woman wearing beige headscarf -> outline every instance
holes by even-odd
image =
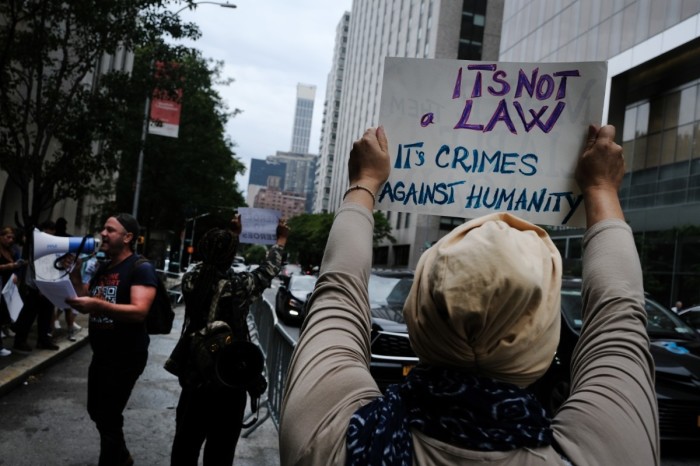
[[[653,386],[653,366],[646,334],[641,271],[632,235],[623,218],[617,193],[625,169],[620,146],[614,143],[615,128],[592,126],[575,174],[584,196],[588,229],[584,238],[584,328],[572,362],[572,394],[552,420],[526,388],[547,370],[558,344],[560,316],[561,258],[545,231],[510,214],[494,214],[472,220],[456,228],[422,255],[404,311],[412,346],[421,361],[402,384],[391,386],[383,396],[370,374],[370,316],[367,287],[371,262],[374,196],[389,175],[388,145],[383,129],[369,129],[354,146],[349,161],[350,186],[335,219],[307,319],[290,364],[280,424],[280,450],[282,465],[411,465],[444,465],[486,463],[497,465],[590,464],[659,464],[657,407]]]

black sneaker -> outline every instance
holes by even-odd
[[[32,351],[32,349],[30,345],[29,345],[25,342],[15,342],[14,346],[13,344],[13,349],[18,352],[23,353],[27,353]]]
[[[58,350],[60,346],[56,345],[53,341],[41,341],[37,343],[37,349]]]

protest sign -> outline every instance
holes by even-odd
[[[242,231],[239,237],[240,243],[257,244],[275,244],[277,239],[276,231],[281,213],[277,210],[257,208],[239,208],[237,212],[241,215]]]
[[[379,121],[388,133],[392,170],[389,179],[379,192],[376,208],[381,209],[470,218],[498,211],[509,212],[537,224],[583,226],[585,219],[581,193],[573,178],[576,162],[585,142],[588,124],[601,124],[607,71],[606,62],[558,63],[514,63],[432,59],[386,58]]]

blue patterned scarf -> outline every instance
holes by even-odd
[[[402,383],[390,386],[383,397],[378,398],[356,411],[350,421],[346,439],[347,455],[346,465],[393,465],[410,466],[412,461],[413,449],[410,427],[416,429],[430,437],[461,448],[480,451],[507,451],[527,447],[535,448],[552,445],[553,437],[550,422],[538,400],[530,392],[515,385],[450,369],[424,366],[415,367]]]

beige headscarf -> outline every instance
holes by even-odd
[[[545,230],[509,214],[497,213],[474,219],[457,227],[423,254],[418,264],[413,285],[404,307],[404,314],[413,348],[422,363],[466,369],[478,374],[524,387],[536,381],[549,368],[559,342],[560,321],[561,257]]]

